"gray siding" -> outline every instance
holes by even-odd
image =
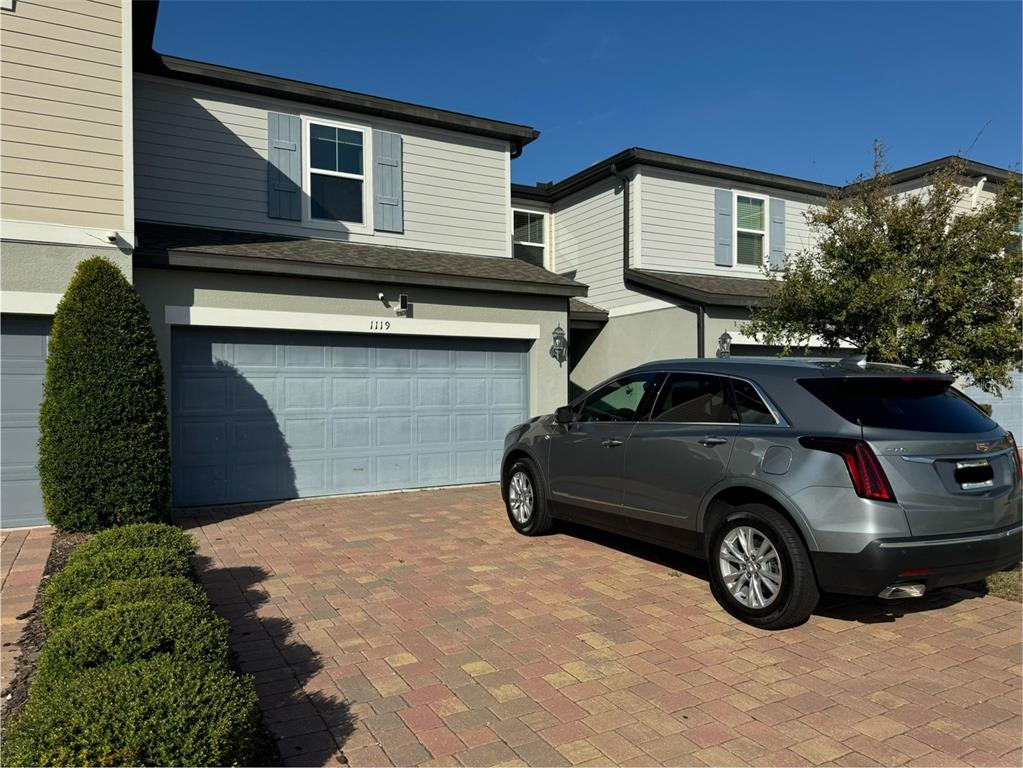
[[[622,276],[623,261],[622,256],[622,197],[613,180],[608,179],[556,204],[553,225],[555,254],[554,271],[570,275],[589,286],[587,301],[605,308],[621,306],[643,298],[625,288]]]
[[[719,267],[714,264],[714,189],[736,189],[785,200],[786,252],[792,253],[808,247],[812,238],[804,217],[812,201],[765,188],[739,186],[723,180],[719,183],[658,169],[643,169],[642,189],[642,265],[649,269],[705,274],[724,274],[751,277],[761,276],[758,271],[750,267]]]
[[[507,201],[509,151],[505,142],[321,109],[314,110],[321,117],[357,123],[403,135],[404,233],[359,234],[305,227],[300,223],[269,219],[266,205],[267,115],[269,111],[314,114],[300,104],[262,98],[141,75],[135,81],[135,174],[136,214],[138,219],[323,238],[332,238],[394,246],[507,257],[509,239]]]

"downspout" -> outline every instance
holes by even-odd
[[[627,175],[619,171],[616,164],[612,163],[610,167],[610,174],[621,182],[623,190],[623,284],[633,290],[637,289],[630,286],[631,281],[629,277],[630,261],[630,183]],[[705,357],[705,313],[703,305],[686,301],[678,297],[672,296],[671,301],[695,312],[697,316],[697,357],[701,358]],[[644,289],[639,292],[650,293],[649,289]]]

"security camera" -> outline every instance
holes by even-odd
[[[384,293],[382,292],[378,292],[378,300],[379,300],[383,301],[385,297]]]
[[[119,239],[119,234],[114,231],[108,231],[105,235],[107,241],[111,243],[117,243]]]

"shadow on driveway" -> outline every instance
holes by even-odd
[[[269,596],[259,585],[272,575],[261,567],[216,568],[209,558],[201,556],[197,558],[199,576],[217,613],[229,622],[231,646],[241,671],[254,676],[264,725],[274,739],[284,765],[316,766],[338,764],[341,749],[355,728],[355,717],[344,700],[320,690],[308,690],[306,686],[324,667],[319,654],[296,638],[293,624],[287,619],[270,615],[259,616],[259,608],[268,602]]]
[[[907,615],[946,608],[962,601],[983,597],[984,591],[961,588],[943,588],[927,594],[921,598],[888,601],[874,598],[824,593],[813,615],[864,624],[889,623]],[[709,580],[707,562],[669,549],[576,523],[558,521],[553,535],[561,534],[588,541],[642,559],[705,581]]]

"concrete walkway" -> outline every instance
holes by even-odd
[[[0,572],[2,576],[2,586],[0,590],[0,641],[2,645],[0,656],[0,690],[6,689],[18,653],[17,642],[28,619],[19,618],[32,608],[49,553],[53,532],[51,527],[0,531]]]
[[[945,590],[908,603],[829,598],[803,627],[773,633],[753,629],[722,612],[709,593],[702,564],[661,550],[576,528],[533,539],[514,534],[494,486],[413,493],[300,501],[260,507],[188,511],[177,519],[200,539],[204,580],[220,612],[232,622],[232,641],[243,669],[254,674],[267,722],[289,764],[318,765],[335,761],[340,746],[353,765],[1021,765],[1021,608],[1015,603],[962,590]]]

